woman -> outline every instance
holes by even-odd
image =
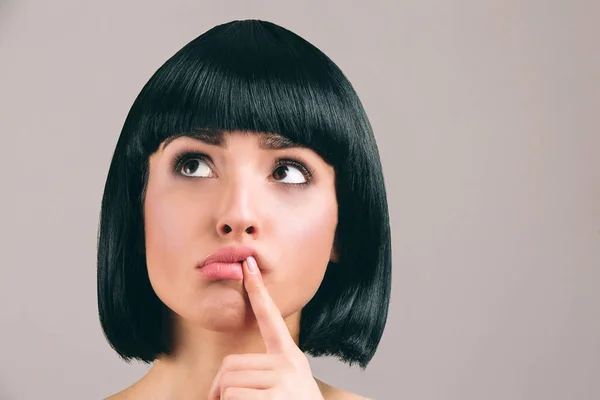
[[[387,201],[379,156],[372,130],[358,96],[339,68],[321,51],[291,31],[266,21],[244,20],[218,25],[187,44],[154,73],[135,101],[127,117],[110,166],[102,202],[98,242],[98,300],[100,320],[108,342],[125,361],[135,359],[154,364],[142,379],[109,399],[344,399],[363,398],[329,385],[313,377],[305,353],[316,357],[330,355],[365,369],[377,349],[386,322],[391,283],[391,251]]]

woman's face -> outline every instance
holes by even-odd
[[[235,245],[247,245],[255,248],[257,260],[266,286],[284,318],[300,311],[313,296],[320,285],[329,260],[337,261],[333,243],[337,222],[337,207],[334,169],[312,150],[298,147],[280,148],[279,136],[231,131],[222,135],[222,144],[208,139],[202,140],[179,136],[150,156],[148,183],[144,205],[146,259],[150,281],[157,295],[178,317],[212,330],[223,331],[243,328],[252,316],[242,280],[207,280],[197,269],[199,261],[220,248]],[[177,156],[184,152],[194,153],[176,164]],[[309,177],[304,168],[313,173]]]

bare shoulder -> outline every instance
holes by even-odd
[[[337,396],[339,397],[332,397],[331,400],[374,400],[357,394],[345,391],[341,391],[341,393]]]
[[[360,395],[339,389],[334,389],[326,398],[325,396],[325,400],[374,400]]]
[[[104,400],[123,400],[127,399],[121,394],[123,393],[116,393],[112,395],[103,399]]]
[[[115,393],[104,399],[102,400],[128,400],[132,397],[129,396],[129,388],[128,388],[116,393]]]
[[[340,389],[327,384],[324,382],[316,379],[318,385],[325,400],[374,400],[369,398],[361,396],[357,394]]]

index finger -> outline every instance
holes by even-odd
[[[278,308],[267,291],[254,257],[251,256],[243,261],[244,282],[250,301],[254,313],[262,336],[267,349],[267,353],[282,353],[296,345],[291,336],[287,326]]]

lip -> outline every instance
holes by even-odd
[[[240,263],[248,257],[251,256],[256,256],[256,251],[253,247],[249,246],[230,246],[219,249],[206,257],[198,264],[198,268],[201,268],[209,264],[218,263]]]

